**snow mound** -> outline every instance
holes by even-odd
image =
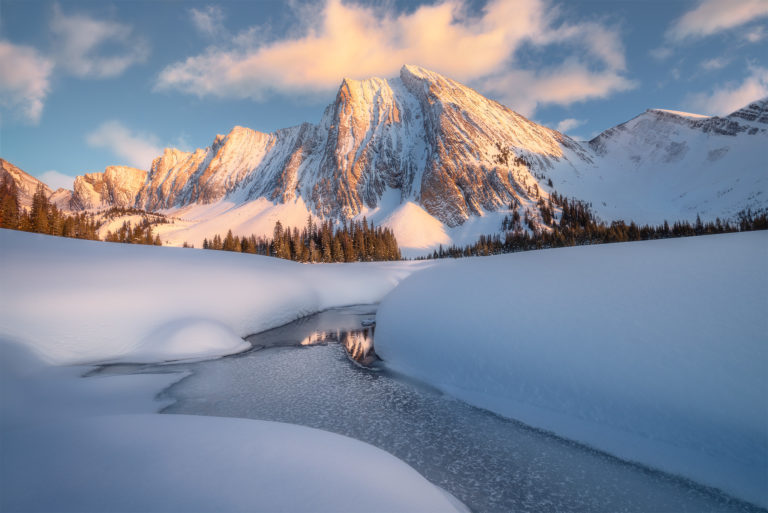
[[[400,247],[410,249],[419,249],[433,247],[441,244],[450,245],[451,239],[445,229],[445,225],[426,211],[420,206],[412,202],[406,202],[383,221],[382,225],[392,229]]]
[[[165,359],[172,360],[182,359],[192,353],[198,358],[203,358],[240,352],[250,348],[250,344],[239,337],[228,327],[220,323],[203,319],[182,319],[164,324],[149,335],[128,355],[121,360],[136,363],[157,362]]]
[[[414,469],[386,452],[359,441],[315,429],[280,423],[239,419],[149,414],[162,405],[152,399],[158,391],[185,376],[180,373],[123,375],[80,378],[84,368],[48,366],[36,359],[26,348],[0,340],[0,493],[0,511],[264,511],[467,511],[457,500],[419,475]]]
[[[470,403],[603,450],[620,457],[691,478],[766,507],[768,503],[765,484],[768,478],[768,318],[768,231],[680,239],[558,249],[446,262],[409,277],[382,301],[377,315],[376,351],[391,368],[427,382]]]
[[[241,337],[281,325],[317,311],[350,304],[375,303],[420,265],[407,262],[307,265],[266,257],[225,252],[84,241],[0,229],[0,280],[3,292],[0,296],[0,338],[17,341],[33,349],[36,354],[49,363],[68,364],[123,361],[140,362],[207,357],[238,352],[248,347]]]

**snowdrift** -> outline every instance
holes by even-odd
[[[280,325],[317,311],[337,306],[376,302],[421,264],[403,262],[383,263],[304,265],[278,259],[234,253],[84,241],[0,229],[0,282],[4,286],[0,301],[0,337],[27,345],[49,363],[68,364],[123,361],[142,362],[208,357],[238,352],[250,347],[241,337]]]
[[[467,511],[456,499],[427,481],[407,464],[373,446],[339,435],[295,425],[243,419],[151,414],[162,405],[153,399],[158,390],[180,379],[184,374],[146,374],[82,378],[83,368],[45,365],[18,344],[8,344],[0,339],[0,499],[0,511],[180,511],[414,511]]]
[[[679,239],[559,249],[455,261],[433,267],[407,278],[382,301],[377,316],[376,350],[389,367],[429,383],[468,402],[624,458],[684,476],[764,506],[768,505],[768,416],[765,411],[768,398],[768,232],[755,232]]]

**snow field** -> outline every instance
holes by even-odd
[[[163,404],[152,399],[156,392],[185,376],[178,373],[79,378],[86,368],[49,366],[34,357],[25,347],[0,340],[0,511],[100,511],[382,511],[467,511],[456,499],[430,483],[409,466],[382,450],[346,437],[314,429],[282,423],[228,418],[151,414]]]
[[[241,337],[335,305],[375,302],[420,265],[404,263],[384,264],[302,265],[276,259],[220,252],[89,242],[0,229],[0,449],[0,511],[466,511],[463,505],[393,456],[368,444],[319,430],[279,423],[241,419],[152,414],[169,402],[154,400],[157,393],[186,375],[180,373],[82,377],[90,368],[62,365],[108,361],[151,362],[185,358],[208,358],[249,348]]]
[[[4,287],[0,299],[0,336],[23,343],[51,364],[71,364],[105,362],[146,362],[215,356],[238,352],[250,347],[241,337],[281,325],[302,316],[335,306],[377,302],[403,278],[424,264],[403,262],[385,263],[306,265],[265,257],[224,252],[93,242],[0,230],[0,282]]]
[[[749,233],[559,249],[454,261],[432,267],[405,280],[383,300],[377,314],[376,350],[389,367],[424,381],[473,404],[619,456],[686,477],[763,506],[768,505],[768,413],[768,270],[768,232]]]

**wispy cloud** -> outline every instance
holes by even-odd
[[[65,14],[56,3],[50,27],[55,43],[54,51],[57,65],[71,74],[80,77],[101,78],[114,77],[123,73],[129,66],[145,61],[149,54],[149,47],[145,40],[135,35],[131,26],[113,21],[99,20],[83,14]],[[104,48],[108,46],[117,47],[117,51],[108,53]]]
[[[743,107],[753,101],[768,96],[768,68],[760,67],[751,67],[749,75],[740,83],[732,82],[723,85],[708,93],[700,93],[690,96],[688,102],[695,111],[717,115],[726,115]]]
[[[701,63],[701,67],[705,70],[709,71],[718,70],[724,68],[730,61],[729,59],[722,57],[707,59]]]
[[[756,43],[762,40],[765,36],[765,30],[763,26],[759,25],[746,32],[743,39],[750,43]]]
[[[159,74],[156,90],[176,90],[200,96],[263,100],[274,91],[327,91],[335,89],[343,77],[395,76],[404,63],[418,64],[462,81],[493,86],[509,83],[532,90],[544,83],[552,97],[531,91],[522,95],[528,106],[549,102],[565,103],[604,96],[631,87],[632,83],[624,77],[625,67],[624,49],[617,31],[598,23],[558,23],[556,10],[544,0],[490,0],[478,14],[471,10],[465,0],[447,0],[434,4],[421,6],[410,12],[398,12],[390,7],[373,7],[332,0],[297,10],[297,26],[289,36],[267,42],[253,35],[258,31],[251,28],[225,45],[212,46],[203,53],[169,65]],[[524,44],[539,48],[555,45],[568,55],[565,60],[535,72],[516,65],[516,53]],[[573,88],[564,95],[556,88],[575,75],[584,82],[592,82],[589,87]],[[521,83],[516,77],[535,78],[533,83]]]
[[[225,32],[224,23],[224,14],[222,9],[217,6],[208,6],[203,9],[190,8],[189,12],[193,25],[202,35],[211,38],[216,38],[222,36]]]
[[[50,90],[50,77],[54,66],[51,60],[43,56],[32,47],[16,45],[6,41],[0,41],[0,106],[29,122],[38,123],[42,114],[45,99]]]
[[[502,75],[487,80],[484,84],[489,91],[516,110],[525,115],[531,116],[539,106],[546,104],[556,104],[565,106],[575,103],[593,99],[603,98],[613,93],[629,90],[636,87],[636,83],[623,76],[620,72],[611,69],[601,72],[592,71],[585,65],[577,61],[572,61],[556,68],[540,72],[528,70],[514,70]]]
[[[117,156],[125,160],[127,164],[138,168],[148,170],[154,158],[160,156],[163,151],[156,136],[149,134],[134,132],[119,121],[113,120],[101,124],[96,130],[86,135],[86,141],[90,146],[108,149]]]
[[[585,124],[587,120],[580,120],[572,118],[568,118],[559,122],[556,126],[556,130],[562,133],[566,133],[571,130]]]
[[[55,170],[50,170],[41,174],[38,178],[54,190],[61,188],[72,190],[73,188],[74,177],[69,175],[64,174]]]
[[[768,16],[768,2],[764,0],[702,0],[695,8],[687,12],[670,27],[666,34],[668,39],[675,41],[680,41],[687,39],[701,38],[741,26],[757,19]]]

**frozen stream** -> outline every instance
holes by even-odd
[[[333,341],[342,338],[354,342],[354,352],[365,349],[365,337],[360,334],[345,337],[344,332],[361,328],[361,321],[372,318],[375,307],[361,306],[327,311],[250,338],[255,349],[240,355],[211,361],[174,365],[172,369],[191,370],[193,374],[163,393],[178,401],[164,412],[262,419],[300,424],[343,434],[376,445],[408,463],[431,481],[449,491],[475,511],[588,511],[592,512],[649,511],[659,512],[755,511],[759,509],[678,478],[620,461],[604,454],[477,409],[387,371],[385,367],[373,370],[352,363],[342,345]],[[103,372],[157,372],[157,367],[111,366]]]

